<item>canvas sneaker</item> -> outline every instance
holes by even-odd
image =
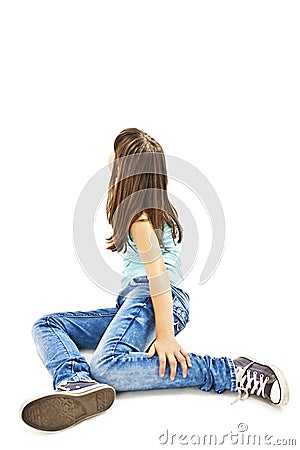
[[[243,400],[249,397],[249,395],[255,395],[264,399],[265,399],[275,405],[285,406],[289,400],[289,391],[287,382],[281,370],[274,366],[262,364],[254,359],[246,357],[239,357],[233,361],[235,365],[237,380],[237,386],[238,396],[237,400]]]

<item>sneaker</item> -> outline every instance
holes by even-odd
[[[281,371],[276,367],[272,365],[265,365],[258,362],[251,358],[245,357],[239,357],[233,361],[235,365],[237,380],[237,386],[238,396],[237,400],[243,400],[254,394],[259,397],[263,398],[275,405],[285,406],[289,400],[289,391],[286,379]]]
[[[64,382],[53,392],[44,396],[27,401],[22,407],[21,412],[21,418],[26,424],[36,429],[46,431],[59,431],[72,426],[84,420],[99,414],[108,409],[114,401],[116,396],[115,389],[109,385],[86,381],[80,381],[78,382]]]

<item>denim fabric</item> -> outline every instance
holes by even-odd
[[[34,323],[32,333],[42,360],[52,375],[54,389],[63,381],[93,380],[111,385],[118,391],[142,390],[196,386],[205,391],[212,389],[219,393],[227,390],[236,391],[236,376],[233,362],[229,357],[212,358],[208,355],[200,356],[190,352],[192,367],[188,369],[188,376],[183,378],[180,364],[178,364],[176,378],[171,382],[168,364],[164,378],[159,378],[159,363],[157,355],[147,359],[146,353],[155,339],[155,320],[147,276],[143,275],[131,279],[118,295],[115,308],[108,308],[85,312],[68,312],[45,315]],[[174,331],[176,336],[185,327],[189,319],[189,294],[171,284],[173,303]],[[89,365],[79,349],[91,349],[95,350]]]

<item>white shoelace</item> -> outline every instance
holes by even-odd
[[[268,375],[265,377],[261,373],[258,379],[257,371],[252,371],[248,369],[253,363],[253,361],[247,365],[243,368],[238,366],[236,368],[236,373],[237,389],[238,395],[236,399],[232,404],[240,400],[244,400],[248,398],[252,394],[260,395],[264,398],[266,397],[265,390],[266,385],[269,379]]]

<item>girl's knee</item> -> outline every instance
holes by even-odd
[[[110,384],[111,382],[112,375],[114,371],[114,358],[112,357],[108,357],[100,359],[92,357],[91,361],[90,362],[90,373],[92,377],[92,378],[101,383],[103,383]]]
[[[42,316],[42,317],[38,319],[33,323],[32,328],[32,334],[34,335],[37,329],[42,327],[45,326],[45,325],[47,321],[47,317],[49,316]]]
[[[32,334],[34,338],[37,333],[37,332],[42,331],[42,330],[54,325],[56,323],[55,318],[56,314],[48,314],[41,317],[34,322],[32,326]]]
[[[104,376],[105,372],[107,372],[109,364],[107,362],[99,360],[94,357],[92,357],[90,361],[90,371],[92,378],[93,378],[98,381],[98,379],[102,376]]]

